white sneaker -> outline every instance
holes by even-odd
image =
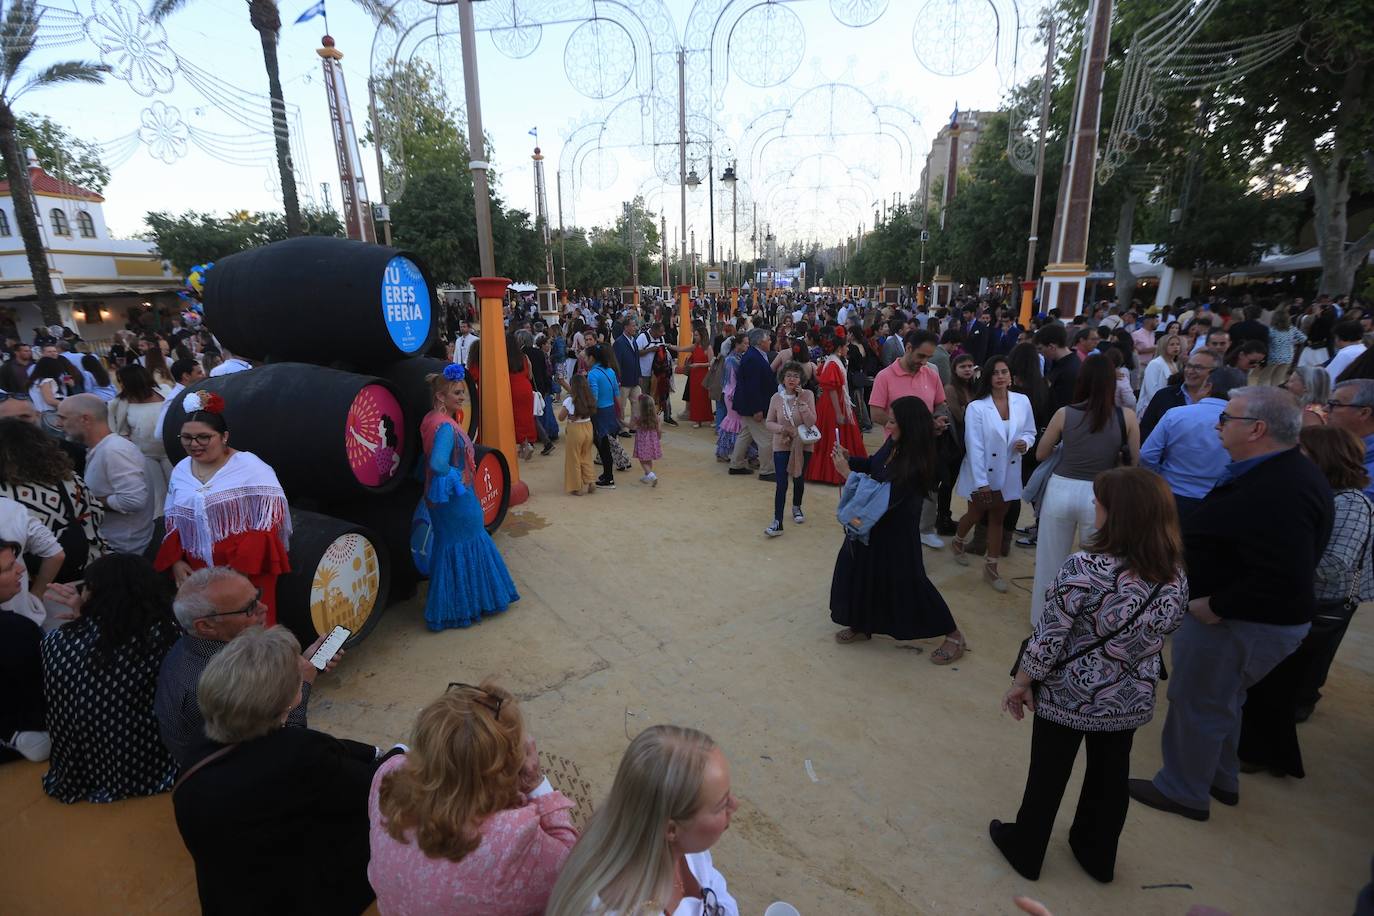
[[[930,532],[920,534],[920,540],[923,545],[932,549],[941,549],[945,547],[945,541],[935,533]]]
[[[657,483],[659,479],[656,474],[656,472],[651,472],[647,475],[649,484],[652,487],[656,487]]]
[[[15,733],[7,740],[0,740],[0,744],[16,751],[30,761],[35,762],[42,762],[48,760],[51,752],[51,741],[48,733],[40,731],[20,731]]]
[[[652,479],[652,475],[646,474],[639,479],[642,484],[649,484]]]
[[[775,520],[764,532],[767,537],[774,538],[780,536],[784,533],[781,523]]]

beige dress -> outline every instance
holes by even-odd
[[[127,438],[139,447],[145,458],[145,468],[149,489],[154,498],[154,517],[161,517],[172,468],[162,441],[156,434],[157,425],[165,402],[132,403],[122,398],[116,398],[109,403],[109,424],[113,432]]]

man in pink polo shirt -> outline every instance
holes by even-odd
[[[945,393],[939,374],[928,362],[934,354],[938,341],[938,336],[927,330],[910,331],[903,340],[904,354],[878,373],[874,380],[869,402],[869,409],[874,425],[882,425],[887,421],[890,405],[899,398],[911,396],[920,398],[932,412],[937,435],[945,435],[951,421],[945,404]],[[938,550],[946,544],[934,531],[936,511],[935,501],[928,493],[923,501],[920,540],[927,546]]]

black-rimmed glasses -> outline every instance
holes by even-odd
[[[1235,420],[1257,421],[1261,418],[1250,416],[1230,415],[1224,411],[1219,414],[1217,424],[1219,426],[1224,426],[1227,422]]]
[[[1344,407],[1362,409],[1371,407],[1369,405],[1346,403],[1334,399],[1326,401],[1327,409],[1335,409]]]
[[[180,434],[178,438],[183,447],[193,444],[203,447],[207,446],[216,436],[213,434],[203,434]]]
[[[255,589],[255,595],[254,599],[240,609],[226,612],[217,612],[205,615],[201,619],[207,619],[220,617],[237,616],[241,615],[246,616],[251,616],[258,613],[263,593],[261,588]]]
[[[493,712],[494,717],[498,722],[501,708],[504,702],[504,697],[499,696],[477,685],[458,682],[450,682],[446,690],[463,689],[471,690],[494,701],[494,705],[477,698],[476,702]]]
[[[0,390],[0,403],[12,399],[22,401],[32,401],[31,395],[25,392],[12,392]]]

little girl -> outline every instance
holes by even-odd
[[[567,421],[565,457],[565,490],[574,496],[595,493],[595,482],[598,476],[592,461],[594,437],[592,419],[597,412],[596,401],[585,375],[573,375],[571,381],[570,396],[564,399],[558,411],[559,418]]]
[[[659,418],[657,409],[653,398],[646,394],[639,394],[635,404],[635,414],[631,421],[631,428],[635,431],[634,446],[634,455],[645,472],[640,481],[656,488],[658,478],[653,469],[653,462],[662,458]]]

